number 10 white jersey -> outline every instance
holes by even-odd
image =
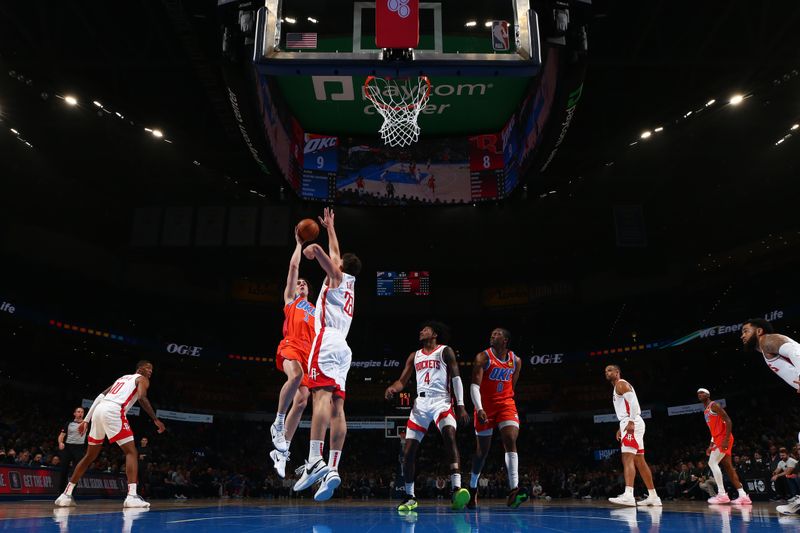
[[[414,361],[417,383],[417,390],[418,394],[424,392],[426,396],[449,396],[450,390],[447,378],[448,376],[446,363],[443,358],[443,352],[447,345],[439,345],[432,352],[426,353],[422,348],[415,353]]]

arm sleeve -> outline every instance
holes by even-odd
[[[794,367],[800,372],[800,344],[793,342],[787,342],[782,345],[779,349],[779,354],[789,359]]]
[[[477,411],[483,410],[481,399],[480,386],[473,383],[470,388],[472,402],[474,406]]]
[[[90,421],[94,411],[96,407],[105,397],[106,396],[102,393],[97,396],[88,412],[85,417],[84,420],[88,422]]]
[[[623,394],[623,398],[625,399],[628,404],[629,408],[629,420],[635,419],[637,417],[641,415],[641,409],[638,402],[636,395],[632,390]]]
[[[454,376],[451,380],[453,391],[456,401],[456,405],[460,406],[464,406],[464,396],[463,385],[460,376]]]

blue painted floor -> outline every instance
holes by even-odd
[[[800,517],[778,517],[771,505],[752,509],[700,506],[671,510],[669,505],[663,508],[617,508],[583,505],[525,505],[515,511],[498,504],[482,505],[479,510],[454,512],[444,506],[424,505],[416,511],[401,517],[390,505],[335,504],[321,505],[304,505],[255,502],[242,505],[217,505],[193,508],[175,506],[145,510],[114,511],[106,504],[94,512],[88,502],[75,509],[47,509],[40,504],[0,503],[0,530],[34,532],[117,532],[128,533],[161,531],[202,533],[206,532],[249,533],[277,531],[286,532],[301,531],[319,533],[356,532],[361,533],[395,531],[407,533],[482,532],[508,533],[526,531],[559,532],[589,531],[593,532],[656,533],[719,532],[723,533],[800,531]],[[24,515],[24,505],[37,505],[38,516],[23,518],[3,518]]]

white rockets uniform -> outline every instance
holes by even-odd
[[[622,437],[621,444],[621,453],[631,453],[643,455],[645,451],[644,445],[645,423],[641,416],[640,412],[631,413],[631,407],[626,399],[622,396],[616,393],[616,386],[614,389],[612,399],[616,414],[618,418]],[[634,423],[634,434],[629,436],[626,432],[627,423],[632,420]],[[632,393],[636,396],[635,389],[628,383],[631,387]],[[638,397],[636,397],[636,403],[638,404]],[[625,380],[619,380],[626,382]]]
[[[110,443],[116,443],[120,446],[135,440],[126,417],[126,413],[138,401],[138,386],[137,382],[141,375],[137,373],[118,378],[105,397],[95,408],[91,420],[91,427],[88,438],[88,442],[95,445],[102,444],[107,436]]]
[[[414,358],[414,365],[416,373],[418,395],[416,399],[407,424],[406,438],[414,439],[421,442],[430,424],[434,422],[441,432],[446,425],[456,427],[448,378],[447,367],[442,354],[447,346],[439,345],[432,352],[428,353],[421,349],[416,352]]]
[[[343,273],[341,282],[338,287],[331,288],[324,284],[317,300],[315,315],[315,325],[316,335],[312,344],[308,367],[309,388],[333,387],[336,394],[344,398],[346,381],[352,358],[352,352],[347,344],[346,339],[352,320],[354,308],[354,290],[355,276]]]
[[[794,355],[783,355],[779,354],[772,358],[768,358],[764,354],[764,360],[768,367],[773,371],[790,386],[796,390],[800,387],[795,381],[800,381],[800,358]],[[795,345],[798,344],[791,339],[788,340]],[[798,433],[798,440],[800,443],[800,433]],[[790,351],[784,353],[792,353]]]
[[[792,350],[783,352],[791,355],[786,355],[776,354],[773,358],[769,358],[764,354],[764,358],[766,365],[772,370],[790,386],[796,390],[798,389],[798,384],[794,382],[800,380],[800,357],[791,354]],[[789,342],[795,345],[798,344],[789,338]]]

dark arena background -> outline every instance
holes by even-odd
[[[487,531],[751,532],[800,530],[800,478],[793,473],[800,455],[800,345],[800,218],[800,4],[785,1],[439,0],[318,1],[311,0],[138,0],[124,1],[2,2],[0,10],[0,529],[11,531],[401,531],[410,533]],[[282,479],[274,467],[272,428],[287,375],[275,366],[284,323],[284,292],[297,222],[321,216],[331,206],[342,252],[355,252],[362,262],[347,342],[352,352],[345,402],[347,433],[332,499],[315,502],[318,488],[294,491],[309,449],[313,399],[308,400]],[[447,439],[432,426],[418,448],[413,506],[404,476],[404,452],[417,379],[387,401],[428,319],[447,324],[470,423],[459,421],[455,435],[462,484],[473,498],[466,508],[455,509]],[[513,401],[520,419],[513,467],[497,429],[479,479],[475,477],[473,363],[489,347],[496,327],[510,331],[508,347],[519,359]],[[74,411],[114,402],[94,399],[123,375],[134,374],[141,359],[153,364],[146,398],[111,423],[134,433],[131,444],[104,443],[73,490],[67,481],[87,448]],[[659,506],[638,473],[628,505],[608,501],[627,492],[620,446],[607,366],[616,364],[634,387],[646,433],[646,454]],[[392,147],[381,139],[382,118],[364,85],[369,76],[427,82],[425,107],[400,88],[394,112],[418,111],[419,140]],[[720,488],[707,462],[711,438],[697,390],[704,387],[730,417],[735,443]],[[418,39],[411,44],[376,45],[406,22],[406,5],[418,19]],[[318,262],[300,256],[299,275],[310,283],[315,304],[326,275]],[[751,319],[768,319],[778,337],[759,327],[751,350],[741,341]],[[161,434],[147,412],[148,404],[167,429]],[[326,228],[320,227],[319,250],[329,252]],[[745,492],[753,504],[727,504]]]

